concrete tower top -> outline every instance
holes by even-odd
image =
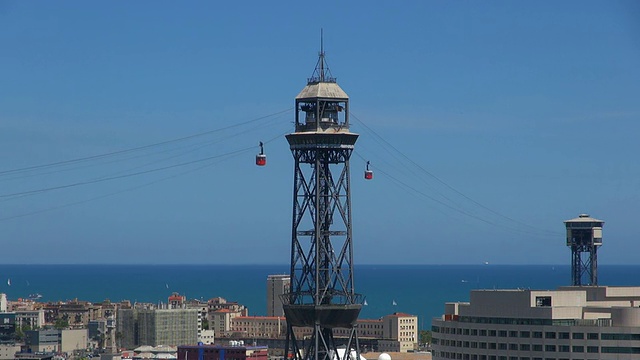
[[[576,218],[564,221],[564,222],[568,227],[570,224],[577,223],[594,223],[593,227],[594,226],[602,226],[604,223],[604,221],[590,217],[590,215],[588,214],[583,214],[585,213],[581,214]]]

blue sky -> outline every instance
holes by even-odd
[[[318,4],[295,2],[27,2],[0,3],[0,232],[5,263],[288,263],[290,247],[293,161],[283,134],[292,130],[293,98],[304,86],[316,62],[322,28],[329,67],[351,99],[352,130],[360,135],[352,161],[352,193],[356,263],[472,264],[485,262],[511,264],[570,264],[562,222],[585,212],[606,221],[600,263],[636,264],[640,246],[634,224],[640,211],[640,95],[640,5],[637,1],[479,2],[413,1],[377,4],[365,1],[329,1]],[[30,170],[14,170],[158,144],[147,148]],[[253,164],[258,141],[267,141],[268,166],[260,169]],[[374,182],[362,179],[366,159],[376,172]]]

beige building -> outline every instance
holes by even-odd
[[[232,324],[232,320],[236,317],[242,316],[242,313],[234,311],[233,310],[224,308],[225,309],[219,309],[209,313],[209,323],[210,329],[214,330],[218,337],[222,337],[229,336],[231,332]]]
[[[267,280],[267,317],[284,317],[283,305],[280,296],[288,292],[290,287],[290,275],[268,275]]]
[[[235,334],[239,333],[246,337],[269,338],[279,338],[286,335],[286,321],[284,317],[242,316],[232,318],[231,325],[231,332]]]
[[[11,360],[15,359],[15,354],[21,350],[21,346],[20,345],[10,344],[0,344],[0,360]]]
[[[401,313],[396,313],[377,319],[358,319],[356,329],[359,339],[377,339],[378,351],[395,352],[404,352],[413,351],[417,344],[418,338],[417,316]],[[286,317],[239,316],[230,318],[230,330],[227,334],[239,337],[256,338],[283,338],[286,334]],[[294,327],[296,338],[301,338],[312,335],[312,328]],[[343,328],[334,328],[333,333],[335,338],[346,338],[350,336],[351,329]]]
[[[28,311],[30,310],[15,311],[16,317],[16,327],[20,327],[27,326],[31,329],[36,329],[40,328],[44,326],[45,320],[44,309],[40,309]]]
[[[404,352],[413,351],[418,342],[418,320],[417,316],[404,313],[395,313],[383,317],[383,338],[378,343],[378,350],[384,352]]]
[[[591,287],[562,287],[555,291],[515,290],[477,290],[471,292],[470,302],[446,303],[444,315],[432,321],[434,359],[507,360],[592,359],[640,359],[640,287],[617,287],[595,286]]]

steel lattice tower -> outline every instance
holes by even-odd
[[[578,218],[564,221],[567,231],[567,244],[571,249],[572,265],[571,263],[572,285],[575,286],[590,285],[597,286],[598,282],[597,277],[597,248],[602,245],[602,228],[604,221],[592,218],[587,214],[580,214]],[[582,281],[585,276],[588,278],[588,283]]]
[[[286,135],[294,160],[294,180],[290,284],[290,291],[283,295],[283,306],[288,326],[285,351],[285,355],[297,360],[332,360],[359,359],[359,345],[356,332],[356,322],[362,306],[361,301],[362,297],[354,291],[352,229],[349,161],[358,135],[349,131],[349,98],[336,82],[326,64],[322,45],[319,58],[312,76],[305,87],[296,97],[295,133]],[[333,335],[333,328],[351,328],[349,338],[339,345]],[[310,338],[297,338],[294,327],[308,327],[314,329]],[[338,348],[341,344],[352,350],[339,355]]]

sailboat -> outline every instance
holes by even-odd
[[[363,303],[364,306],[367,306],[368,304],[366,300],[366,298]]]
[[[395,300],[393,300],[392,303],[393,306],[396,306],[397,304]]]
[[[7,281],[7,285],[10,286],[11,286],[11,282],[10,277]]]

